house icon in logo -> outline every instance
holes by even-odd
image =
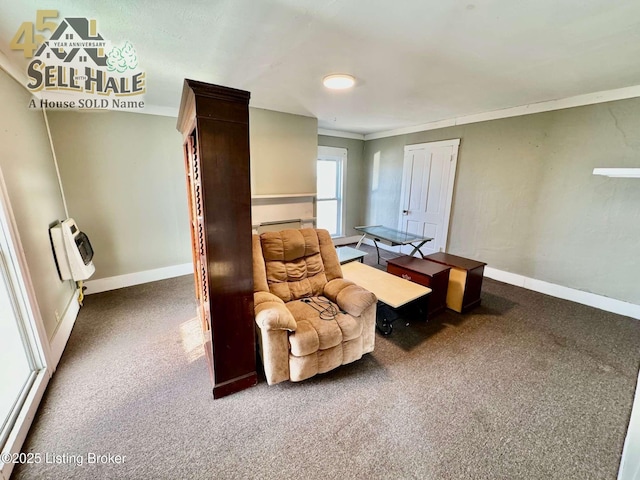
[[[48,108],[125,109],[135,109],[144,108],[144,101],[139,97],[134,100],[117,98],[143,95],[146,90],[145,72],[140,68],[135,48],[128,40],[121,46],[114,45],[98,33],[95,18],[65,18],[56,26],[52,21],[45,24],[44,29],[52,31],[51,36],[38,47],[27,68],[28,83],[27,88],[33,92],[40,92],[40,106]],[[45,14],[50,18],[57,18],[57,11],[38,11],[41,17]],[[26,45],[17,43],[11,48],[24,50],[27,55],[34,49],[28,50]],[[21,27],[16,35],[18,40],[25,27]],[[33,108],[37,108],[37,102],[33,101]]]
[[[107,63],[107,57],[104,52],[105,40],[96,30],[96,21],[85,18],[65,18],[48,40],[43,43],[36,53],[35,57],[39,57],[48,63],[59,64],[68,64],[73,61],[80,63],[92,62],[97,67],[105,67]]]

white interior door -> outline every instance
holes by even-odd
[[[410,233],[433,238],[420,249],[424,255],[445,250],[446,246],[456,170],[458,148],[460,139],[446,141],[405,146],[403,177],[401,196],[401,207],[399,225],[399,230]],[[400,248],[404,254],[409,254],[412,249],[410,245]]]

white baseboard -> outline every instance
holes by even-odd
[[[571,288],[528,277],[521,275],[495,269],[487,266],[484,272],[486,277],[548,295],[586,305],[610,312],[631,317],[636,319],[640,319],[640,305],[633,304],[604,296]]]
[[[636,319],[640,319],[640,305],[630,303],[596,294],[567,287],[532,278],[517,274],[500,270],[487,266],[484,271],[485,276],[501,282],[521,287],[530,290],[600,309],[606,311],[630,317]],[[382,249],[399,253],[399,247],[392,247],[378,242],[378,246]],[[362,242],[368,245],[374,246],[373,241],[367,238]]]
[[[513,273],[504,271],[487,266],[485,270],[485,276],[495,280],[559,298],[594,307],[606,311],[634,318],[640,320],[640,305],[630,303],[596,294],[567,287]],[[86,295],[164,279],[193,273],[193,265],[189,263],[174,266],[89,281],[85,282],[86,290]],[[360,236],[353,236],[333,240],[336,245],[358,242]],[[377,246],[381,249],[399,253],[399,247],[393,247],[379,242]],[[373,241],[367,238],[362,243],[373,246]]]
[[[194,273],[192,263],[186,263],[177,265],[150,270],[86,281],[84,284],[86,286],[85,295],[93,294],[141,284]]]
[[[71,298],[52,338],[50,341],[50,361],[51,374],[55,371],[62,355],[74,325],[80,309],[78,301],[79,290],[76,290]]]

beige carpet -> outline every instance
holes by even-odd
[[[255,387],[214,402],[206,368],[198,343],[191,277],[182,277],[87,297],[66,350],[44,398],[25,446],[24,451],[81,457],[83,462],[18,466],[13,479],[445,479],[615,479],[618,468],[640,361],[640,322],[485,279],[482,306],[465,315],[446,312],[426,323],[397,321],[391,337],[376,336],[376,351],[357,362],[299,384],[287,383],[269,387],[263,380]],[[86,464],[88,452],[126,456],[123,464]]]

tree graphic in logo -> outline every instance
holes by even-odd
[[[32,99],[28,108],[92,109],[144,109],[144,101],[139,97],[146,92],[146,73],[140,69],[136,50],[128,40],[117,46],[99,34],[96,20],[84,17],[65,17],[58,23],[52,20],[58,18],[58,10],[37,10],[36,22],[23,22],[10,42],[10,49],[23,52],[25,58],[31,59],[27,68],[27,88],[33,92],[39,92],[39,103]],[[134,100],[118,98],[138,95]],[[46,32],[51,33],[47,39]]]
[[[106,62],[107,70],[112,72],[115,71],[119,73],[123,73],[128,69],[134,70],[138,65],[137,55],[135,49],[131,43],[127,41],[122,48],[117,47],[113,47],[111,51],[108,53]]]

